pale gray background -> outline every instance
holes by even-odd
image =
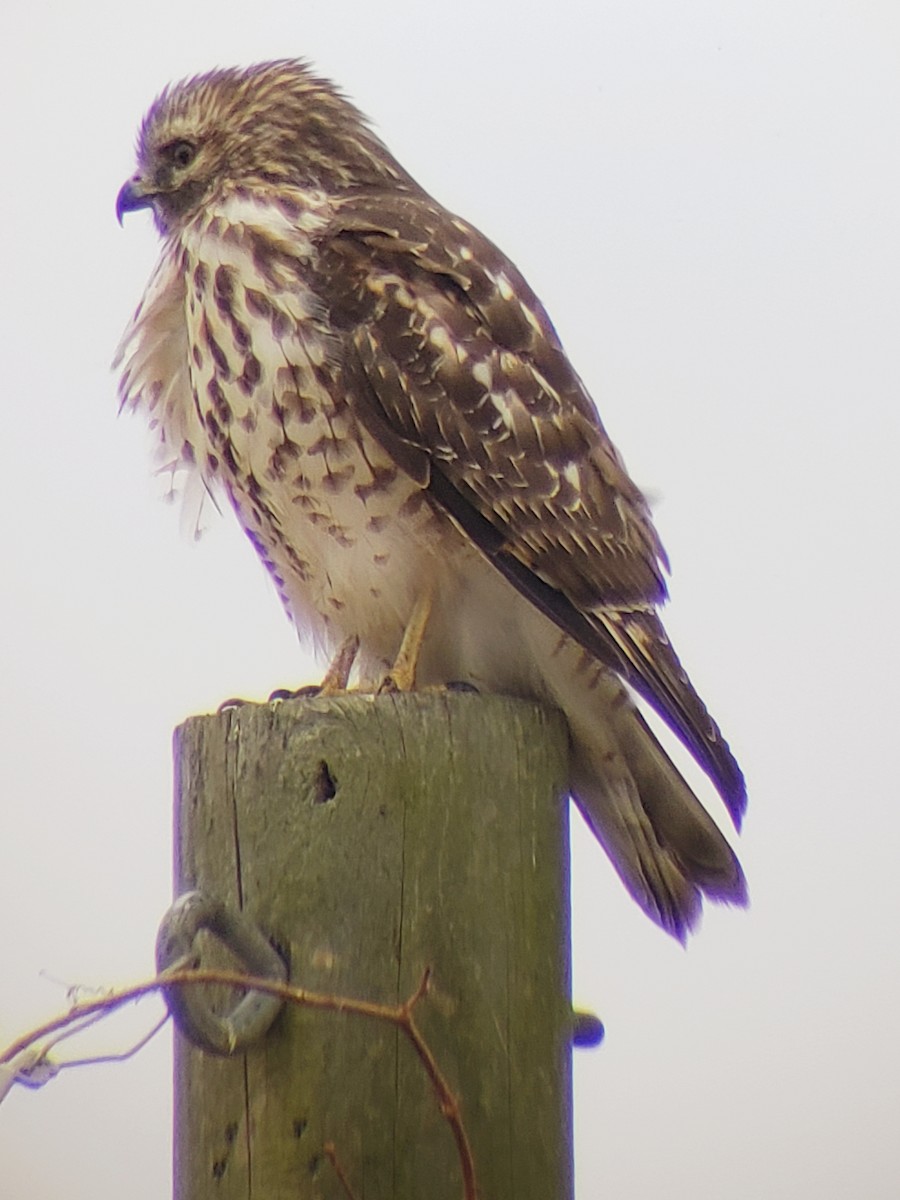
[[[133,169],[132,138],[142,112],[165,81],[214,66],[304,53],[348,89],[420,182],[502,244],[542,296],[634,475],[651,493],[675,570],[668,624],[682,655],[739,754],[750,782],[751,806],[741,850],[754,894],[750,912],[712,911],[687,954],[644,920],[626,897],[599,849],[575,830],[575,991],[609,1026],[605,1047],[577,1059],[577,1172],[580,1197],[880,1198],[897,1197],[899,808],[896,784],[897,569],[894,542],[898,421],[900,10],[887,0],[765,3],[691,0],[382,2],[14,3],[5,9],[0,89],[2,320],[0,499],[3,543],[0,723],[0,1043],[66,1005],[66,986],[119,984],[150,973],[155,926],[170,897],[170,730],[184,715],[315,675],[232,518],[216,521],[199,545],[179,535],[177,510],[156,501],[140,422],[117,417],[110,357],[157,254],[147,214],[115,226],[115,191]],[[0,1192],[4,1197],[157,1200],[169,1193],[168,1036],[127,1064],[73,1070],[35,1094],[18,1089],[0,1109]],[[152,1020],[150,1005],[117,1029],[105,1025],[90,1041],[97,1051],[123,1046]]]

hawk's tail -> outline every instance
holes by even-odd
[[[677,656],[657,615],[651,612],[598,610],[591,618],[592,626],[604,634],[606,643],[614,652],[613,662],[618,661],[622,675],[664,718],[714,782],[738,830],[747,804],[746,788],[742,773],[723,736],[693,687]]]
[[[623,881],[647,915],[682,942],[700,915],[703,895],[712,900],[741,905],[747,902],[745,878],[734,852],[662,748],[639,712],[629,703],[614,724],[621,759],[616,770],[611,772],[605,762],[597,762],[596,743],[573,738],[573,794],[589,826],[607,851]]]
[[[664,750],[620,681],[566,638],[548,655],[537,656],[550,695],[568,718],[572,744],[572,784],[574,797],[590,828],[606,850],[622,880],[647,915],[682,942],[700,915],[703,898],[742,906],[747,900],[745,879],[734,851]]]

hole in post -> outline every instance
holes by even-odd
[[[313,786],[313,803],[318,804],[326,803],[334,798],[336,794],[336,784],[328,765],[325,761],[321,760],[318,765]]]

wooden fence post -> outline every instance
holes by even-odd
[[[416,1010],[416,1020],[457,1099],[473,1153],[479,1200],[570,1200],[572,1185],[570,956],[565,724],[558,715],[525,701],[476,695],[435,693],[324,698],[245,707],[186,721],[176,733],[176,893],[198,888],[244,910],[284,953],[296,986],[391,1004],[407,999],[428,966],[434,971],[429,992]],[[332,1143],[355,1200],[460,1200],[463,1190],[455,1143],[419,1059],[396,1028],[356,1016],[288,1005],[260,1044],[233,1058],[215,1058],[176,1038],[175,1200],[346,1200],[347,1192],[323,1149]]]

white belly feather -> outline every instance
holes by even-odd
[[[358,634],[369,657],[392,659],[423,581],[442,575],[445,595],[456,593],[453,546],[467,554],[463,540],[430,508],[421,490],[359,424],[334,383],[338,348],[327,332],[318,301],[296,274],[287,272],[282,280],[262,275],[248,247],[247,230],[258,229],[270,239],[289,232],[285,218],[248,200],[233,199],[166,247],[144,302],[126,333],[120,351],[123,405],[147,411],[166,460],[200,476],[209,490],[224,489],[270,573],[292,618],[330,646],[350,633]],[[290,226],[292,255],[298,256],[297,224]]]

